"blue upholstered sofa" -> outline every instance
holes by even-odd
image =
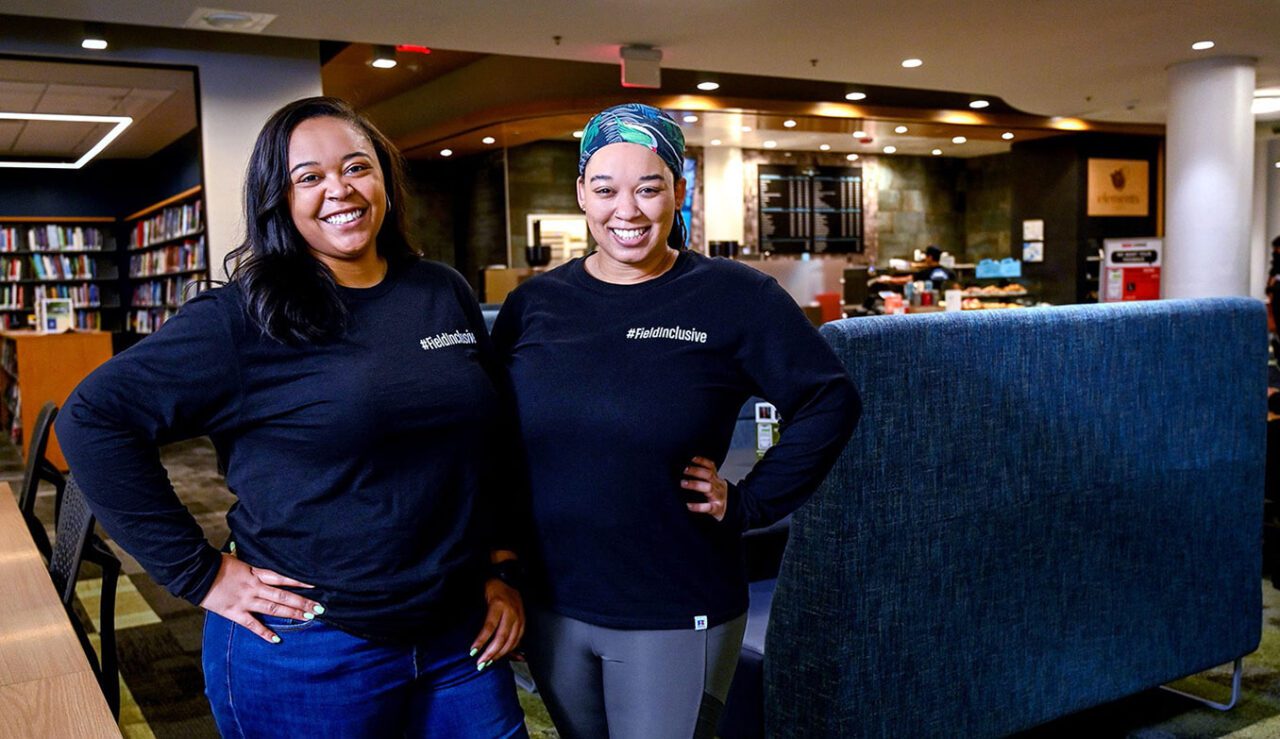
[[[827,480],[809,503],[795,513],[776,588],[766,582],[753,585],[755,641],[764,652],[764,727],[768,737],[1000,736],[1234,660],[1256,649],[1261,631],[1260,544],[1264,454],[1266,330],[1262,303],[1241,298],[844,320],[822,327],[862,393],[865,411],[860,426]],[[755,709],[731,698],[725,724],[738,724]],[[758,607],[772,595],[766,635]]]

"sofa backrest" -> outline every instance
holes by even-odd
[[[1262,303],[1243,298],[848,319],[822,328],[847,367],[865,402],[860,426],[824,485],[796,515],[776,590],[766,644],[766,718],[770,736],[998,736],[1224,663],[1255,650],[1261,633],[1260,541],[1265,441],[1266,327]]]

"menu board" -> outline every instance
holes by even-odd
[[[862,193],[861,168],[822,167],[810,168],[762,164],[759,168],[760,218],[760,250],[784,253],[822,252],[862,252]]]

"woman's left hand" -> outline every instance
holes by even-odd
[[[519,592],[498,578],[491,578],[485,582],[485,596],[488,606],[484,625],[472,645],[472,656],[483,648],[477,659],[477,669],[482,670],[514,649],[523,637],[525,622],[522,600]]]
[[[694,457],[689,465],[684,469],[685,479],[680,482],[683,488],[702,493],[708,501],[704,503],[686,503],[689,511],[708,514],[718,521],[723,521],[726,512],[728,489],[727,482],[718,475],[716,464],[711,460],[701,457]]]

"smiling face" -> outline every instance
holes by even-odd
[[[645,146],[629,143],[616,143],[600,148],[589,160],[577,186],[579,203],[585,212],[589,229],[598,245],[597,258],[602,269],[618,274],[654,275],[667,262],[669,251],[667,240],[672,229],[677,207],[684,200],[685,184],[683,177],[675,182],[672,172],[658,155]]]
[[[370,139],[356,127],[339,118],[318,117],[301,122],[292,132],[289,143],[288,160],[290,182],[289,201],[294,224],[305,240],[312,255],[330,268],[341,283],[345,274],[377,269],[379,262],[375,241],[387,212],[387,197],[383,174]]]

